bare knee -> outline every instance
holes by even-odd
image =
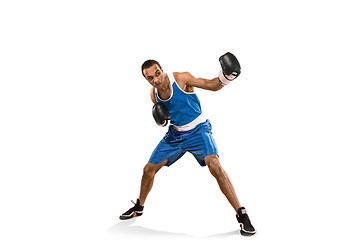
[[[143,175],[146,176],[153,176],[168,162],[167,158],[165,161],[159,164],[147,163],[143,169]]]
[[[224,171],[220,163],[219,159],[217,155],[208,155],[204,160],[210,171],[213,176],[217,178],[220,177],[224,176]]]
[[[144,168],[143,169],[143,176],[145,176],[149,177],[155,175],[155,171],[154,168],[151,168],[153,167],[148,164],[150,163],[146,164]]]

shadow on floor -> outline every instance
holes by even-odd
[[[107,233],[113,235],[113,236],[117,235],[126,236],[130,238],[130,236],[134,236],[134,238],[151,238],[153,237],[158,239],[161,238],[170,238],[193,239],[216,239],[225,238],[236,235],[240,235],[238,230],[233,231],[224,233],[216,234],[204,237],[199,238],[188,234],[182,233],[171,232],[156,230],[140,226],[135,226],[132,224],[136,221],[136,217],[132,219],[118,222],[108,229]]]

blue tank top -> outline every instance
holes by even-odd
[[[187,124],[199,117],[202,112],[200,102],[196,94],[194,93],[188,93],[182,90],[178,85],[174,78],[173,73],[167,73],[171,84],[172,89],[172,93],[169,99],[165,100],[160,99],[156,90],[155,95],[158,102],[164,103],[168,110],[170,115],[170,123],[177,126],[182,126]]]

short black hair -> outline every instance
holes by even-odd
[[[162,69],[162,68],[160,64],[155,60],[149,59],[151,60],[146,60],[142,65],[141,70],[144,77],[145,77],[144,72],[143,74],[143,70],[151,67],[156,64],[160,67],[161,71]]]

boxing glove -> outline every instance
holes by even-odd
[[[156,123],[160,126],[166,126],[168,122],[170,119],[170,115],[166,107],[163,103],[159,102],[156,102],[158,103],[155,103],[152,109],[152,113]]]
[[[240,64],[237,59],[232,53],[228,52],[227,53],[223,55],[219,58],[220,64],[222,69],[219,74],[219,80],[222,85],[227,85],[233,80],[239,76],[241,72],[241,68]]]

